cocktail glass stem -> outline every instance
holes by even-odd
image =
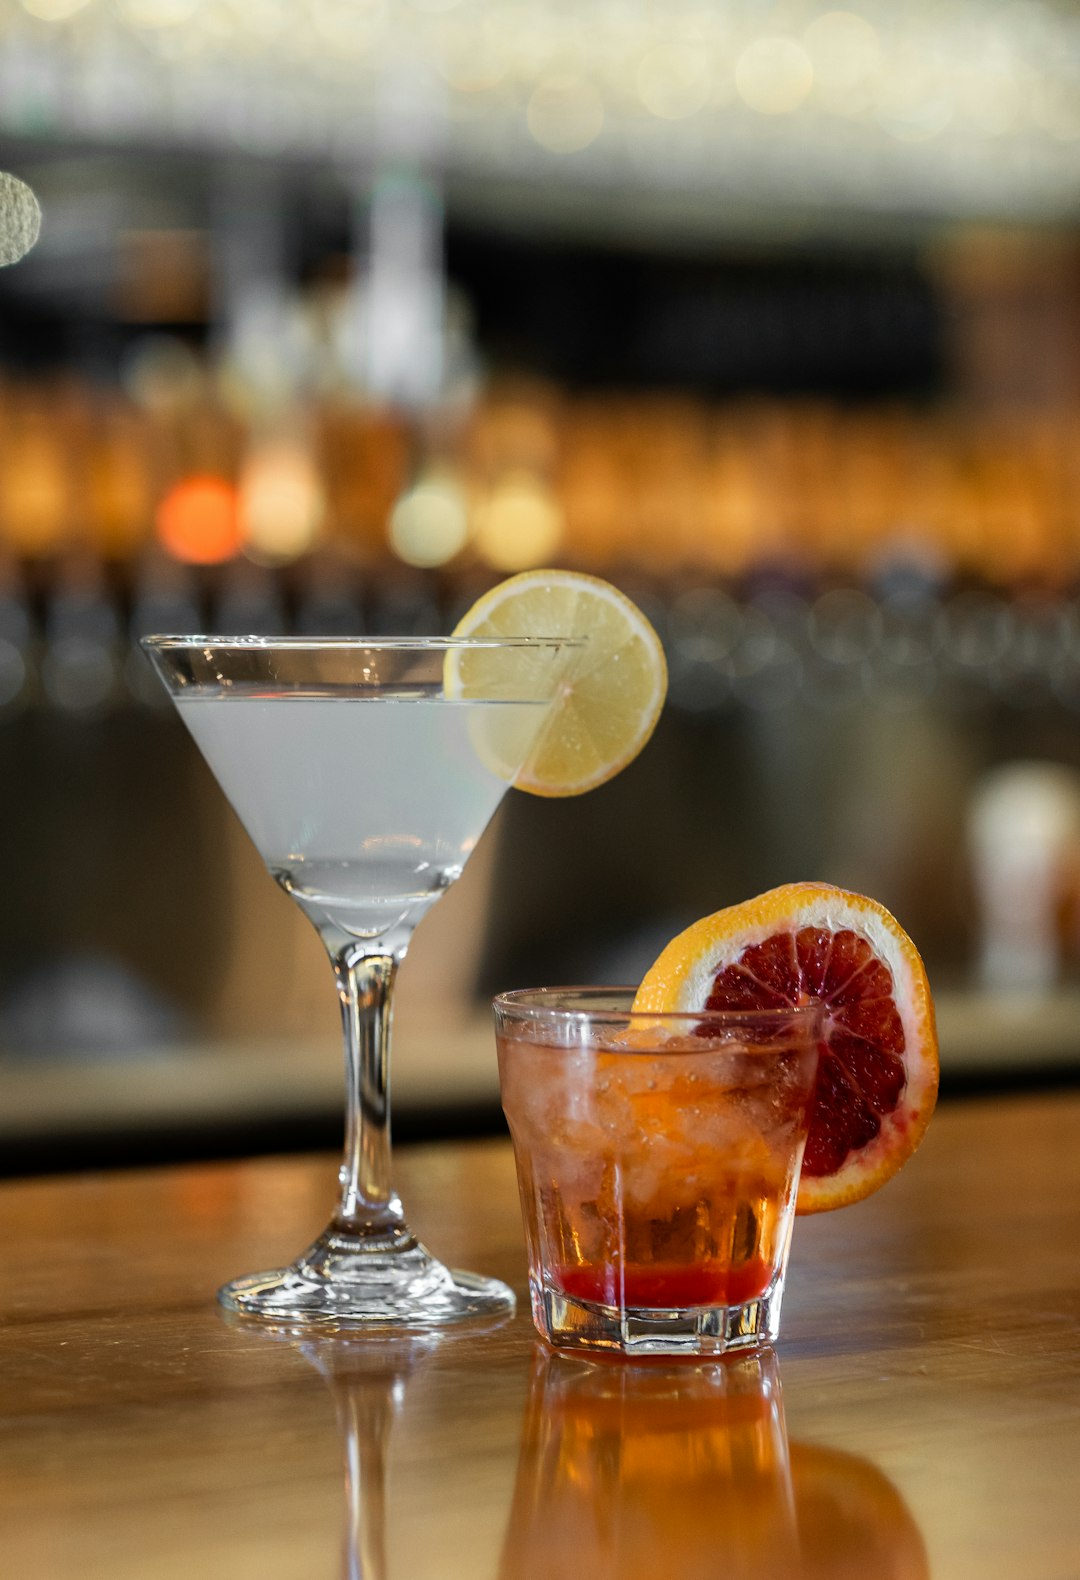
[[[346,1103],[344,1155],[340,1171],[341,1194],[334,1225],[343,1234],[367,1240],[399,1237],[405,1226],[402,1205],[390,1181],[389,1051],[393,992],[399,960],[404,953],[369,953],[354,943],[336,949],[331,940],[329,951],[341,1006],[344,1043]]]
[[[393,994],[397,972],[418,917],[403,918],[380,939],[355,940],[302,904],[324,942],[333,969],[341,1008],[345,1062],[346,1122],[338,1204],[328,1227],[291,1267],[234,1281],[218,1293],[226,1309],[279,1322],[427,1328],[468,1317],[501,1317],[513,1309],[514,1294],[497,1280],[448,1269],[435,1259],[410,1231],[391,1179],[389,1080]]]

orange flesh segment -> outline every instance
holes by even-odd
[[[861,1149],[878,1135],[882,1115],[896,1110],[906,1087],[904,1028],[895,1004],[892,974],[866,942],[850,930],[834,932],[809,927],[776,935],[746,949],[736,963],[718,972],[705,1009],[773,1009],[816,1000],[830,1008],[828,1040],[822,1044],[802,1173],[812,1176],[834,1174],[851,1151]]]

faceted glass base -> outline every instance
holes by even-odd
[[[218,1301],[231,1312],[281,1325],[314,1325],[343,1328],[400,1327],[426,1330],[469,1319],[509,1315],[515,1307],[514,1293],[498,1280],[445,1267],[412,1237],[389,1244],[384,1240],[365,1248],[364,1242],[329,1231],[291,1267],[246,1276],[231,1282],[218,1291]]]
[[[778,1337],[783,1284],[781,1277],[764,1294],[740,1305],[674,1308],[615,1307],[571,1297],[559,1290],[531,1279],[532,1313],[539,1332],[557,1349],[621,1353],[629,1356],[674,1355],[712,1356],[754,1349],[773,1343]]]

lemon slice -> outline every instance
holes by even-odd
[[[512,775],[515,786],[534,794],[551,797],[578,795],[609,781],[639,754],[654,730],[666,695],[667,671],[662,646],[650,623],[630,599],[600,578],[562,570],[535,570],[522,573],[495,586],[474,604],[453,632],[455,637],[502,639],[513,637],[586,638],[585,646],[569,666],[547,722],[524,767]],[[529,668],[538,662],[535,652],[526,649],[452,650],[446,661],[447,695],[498,700],[512,679],[526,693]],[[513,760],[512,748],[501,754],[507,763]]]

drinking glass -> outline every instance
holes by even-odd
[[[513,1293],[496,1280],[443,1267],[412,1235],[391,1182],[389,1107],[390,1029],[395,974],[419,920],[458,875],[511,781],[538,739],[580,644],[555,639],[459,640],[451,638],[352,639],[152,636],[143,643],[183,720],[272,874],[315,926],[329,954],[342,1013],[346,1074],[346,1126],[338,1205],[328,1229],[290,1266],[237,1279],[218,1293],[228,1310],[280,1322],[427,1327],[512,1309]],[[485,659],[484,697],[468,697],[456,681],[470,660]]]
[[[777,1335],[797,1187],[817,1058],[820,1012],[817,1006],[759,1012],[633,1013],[633,989],[580,988],[513,991],[494,1000],[502,1100],[514,1147],[528,1252],[533,1315],[539,1332],[555,1347],[639,1354],[713,1354],[770,1343]]]

